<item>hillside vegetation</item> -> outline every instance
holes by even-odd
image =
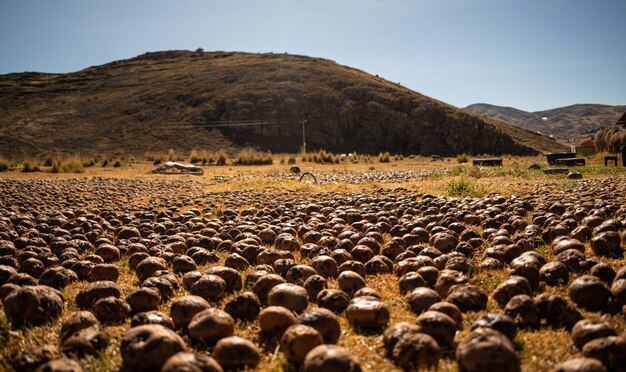
[[[0,155],[10,158],[42,156],[52,151],[80,155],[108,154],[117,155],[141,155],[170,148],[180,151],[223,149],[230,152],[245,146],[276,152],[298,152],[302,142],[300,119],[306,117],[307,145],[309,150],[324,149],[335,152],[356,152],[376,154],[380,152],[451,155],[462,153],[516,154],[520,155],[562,150],[560,145],[548,138],[493,120],[473,115],[375,76],[322,59],[290,55],[213,52],[168,51],[151,53],[67,74],[23,73],[0,75]],[[243,124],[261,122],[266,125],[221,126],[226,122]]]
[[[622,114],[626,112],[626,106],[614,106],[595,104],[579,104],[547,110],[534,112],[528,112],[510,107],[497,106],[486,104],[473,104],[464,109],[470,112],[481,115],[533,131],[552,136],[559,141],[566,142],[572,140],[577,142],[585,138],[592,138],[597,131],[613,126]]]

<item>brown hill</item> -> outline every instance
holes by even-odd
[[[620,106],[614,106],[595,104],[579,104],[542,111],[528,112],[509,107],[505,107],[486,104],[474,104],[465,108],[466,111],[496,119],[522,128],[552,136],[559,141],[563,142],[578,141],[584,138],[592,138],[597,131],[612,126],[626,110],[626,105]]]
[[[357,151],[367,153],[389,152],[452,155],[459,153],[524,154],[560,150],[560,145],[545,137],[493,120],[478,117],[375,76],[322,59],[291,55],[212,52],[169,51],[152,53],[67,74],[28,73],[0,75],[0,154],[10,158],[39,155],[52,151],[84,154],[142,154],[152,151],[231,148],[249,145],[277,152],[298,152],[302,141],[300,119],[307,116],[307,148],[311,150],[323,148],[335,152]]]

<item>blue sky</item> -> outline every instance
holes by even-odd
[[[285,52],[326,58],[375,74],[429,96],[460,107],[479,102],[508,106],[533,111],[580,103],[626,104],[626,0],[254,0],[177,0],[124,0],[1,0],[0,5],[0,74],[26,71],[69,72],[157,50],[203,48],[207,51]]]

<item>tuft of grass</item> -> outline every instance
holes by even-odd
[[[215,158],[216,165],[221,166],[225,166],[227,162],[227,156],[224,150],[220,149],[214,154]]]
[[[90,162],[86,163],[87,165],[82,164],[79,158],[75,157],[76,158],[72,158],[64,160],[60,162],[60,170],[64,173],[84,173],[84,166],[90,166],[94,164]]]
[[[196,150],[192,150],[190,154],[190,163],[195,164],[201,163],[202,162],[202,158],[198,153]]]
[[[113,165],[113,167],[118,168],[119,166],[120,168],[122,164],[121,163],[118,159]]]
[[[21,172],[26,173],[36,172],[40,172],[41,170],[38,164],[32,162],[28,160],[26,160],[25,162],[24,160],[23,166]]]
[[[176,153],[174,150],[175,149],[170,148],[168,151],[167,155],[168,161],[175,161],[177,160]]]
[[[310,162],[320,164],[339,164],[341,160],[340,157],[330,152],[323,150],[319,150],[318,152],[314,153],[302,154],[302,162]]]
[[[485,188],[476,182],[472,180],[468,180],[464,178],[460,178],[455,180],[451,180],[447,182],[445,188],[445,192],[447,196],[456,197],[465,197],[469,196],[474,197],[479,197],[484,196],[486,192]]]
[[[390,161],[390,156],[389,152],[382,152],[381,154],[380,152],[378,159],[380,163],[389,163]]]
[[[273,164],[273,160],[270,153],[266,153],[260,152],[250,148],[245,148],[237,154],[236,159],[234,163],[236,165],[269,165]]]
[[[53,166],[54,159],[53,158],[51,155],[48,155],[45,160],[43,164],[43,166],[44,166],[48,167]]]
[[[9,163],[5,160],[1,158],[0,159],[0,172],[4,172],[9,170]]]
[[[456,161],[457,159],[457,163],[462,164],[467,163],[469,160],[469,158],[467,154],[463,153],[458,155],[457,154]]]

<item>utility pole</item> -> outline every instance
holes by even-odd
[[[301,119],[302,131],[302,150],[305,155],[306,153],[306,144],[305,129],[305,125],[307,122],[308,113],[305,113],[303,118]]]

